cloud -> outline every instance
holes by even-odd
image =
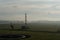
[[[35,8],[44,9],[51,8],[52,6],[53,5],[49,5],[43,4],[45,5],[22,5],[12,6],[13,8],[22,9],[31,9]]]
[[[60,0],[0,0],[0,19],[11,20],[24,20],[24,13],[27,12],[27,13],[29,16],[28,15],[28,20],[56,20],[54,19],[59,20],[60,20],[59,17],[60,19],[60,2],[59,4]]]
[[[47,2],[45,1],[52,2],[59,2],[60,0],[25,0],[28,1],[40,1]]]

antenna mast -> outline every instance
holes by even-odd
[[[27,14],[25,12],[25,26],[27,26]]]

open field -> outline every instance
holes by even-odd
[[[54,24],[40,24],[34,23],[30,23],[29,25],[28,23],[28,28],[29,26],[30,30],[39,31],[51,31],[55,32],[60,31],[60,25]],[[9,29],[7,30],[11,29],[10,24],[0,24],[0,30],[3,29]],[[13,24],[15,30],[16,29],[21,29],[21,26],[24,24]]]
[[[15,29],[20,29],[18,30],[10,30],[8,29],[12,29],[10,27],[10,24],[0,24],[0,34],[26,34],[31,35],[31,38],[23,39],[20,40],[60,40],[60,33],[58,33],[58,30],[60,32],[60,23],[59,25],[57,24],[41,24],[37,23],[39,24],[35,23],[29,23],[31,24],[27,24],[29,25],[27,26],[31,28],[29,29],[34,31],[23,31],[19,30],[21,29],[21,26],[24,24],[13,24],[14,28]],[[55,32],[55,33],[54,34],[54,32]]]
[[[31,35],[31,38],[23,39],[20,40],[60,40],[60,33],[55,33],[43,32],[37,32],[33,31],[35,32],[31,31],[14,31],[4,30],[0,30],[0,34],[26,34]]]

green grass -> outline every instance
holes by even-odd
[[[12,30],[9,31],[9,30],[0,30],[0,34],[28,34],[28,35],[31,35],[31,38],[23,39],[22,40],[60,40],[60,33],[48,33],[48,32],[39,32],[39,31],[16,31],[16,30],[14,30],[12,31]],[[44,25],[39,26],[37,25],[35,26],[35,24],[31,26],[29,25],[29,27],[31,27],[32,30],[48,30],[49,31],[51,30],[52,31],[52,30],[55,31],[55,26],[53,26],[53,29],[51,25],[51,28],[48,27],[47,25],[46,26]],[[2,25],[4,24],[0,25],[0,27],[2,27],[2,28],[10,28],[10,25],[7,25],[7,24]],[[19,25],[17,24],[17,25],[14,25],[15,28],[20,28],[20,24]],[[37,27],[38,26],[38,27]]]
[[[4,30],[0,30],[0,34],[26,34],[31,35],[31,38],[23,39],[21,40],[60,40],[60,33],[54,33],[42,32],[37,32],[33,31],[35,32],[31,31],[14,31]]]

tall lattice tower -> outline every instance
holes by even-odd
[[[27,26],[27,14],[25,12],[25,26]]]
[[[20,29],[29,29],[29,27],[27,25],[27,13],[25,13],[25,18],[24,25],[20,27],[22,28]]]

